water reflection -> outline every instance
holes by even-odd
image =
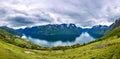
[[[42,40],[44,39],[40,40],[42,39],[37,39],[29,37],[24,36],[21,38],[27,38],[28,39],[33,43],[37,44],[41,46],[51,47],[58,46],[67,46],[72,45],[77,43],[81,44],[90,42],[91,41],[95,40],[95,38],[94,38],[87,33],[88,32],[83,32],[82,34],[73,41],[60,41],[62,40],[56,41],[51,42],[53,41]]]

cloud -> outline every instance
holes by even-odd
[[[25,17],[19,16],[14,16],[16,17],[12,17],[8,18],[8,20],[11,24],[13,26],[17,26],[15,27],[20,26],[24,26],[32,24],[34,24],[33,20],[32,22],[31,19]]]
[[[0,18],[1,23],[0,25],[4,25],[12,27],[16,27],[31,26],[47,24],[51,24],[70,23],[74,23],[78,25],[79,26],[86,27],[90,27],[94,25],[104,24],[105,25],[109,25],[115,21],[115,19],[119,17],[120,13],[120,3],[119,5],[120,0],[114,0],[116,1],[110,0],[99,0],[101,1],[95,0],[48,0],[29,0],[31,1],[25,0],[0,0]]]

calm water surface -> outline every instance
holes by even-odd
[[[71,41],[67,40],[69,41],[63,41],[59,40],[57,41],[53,41],[53,42],[41,39],[37,39],[30,37],[23,36],[22,38],[24,38],[29,39],[32,43],[42,46],[49,47],[62,46],[66,46],[73,45],[77,43],[81,44],[90,42],[91,41],[95,40],[95,38],[94,38],[87,33],[88,32],[83,32],[80,36],[75,39],[76,40]]]

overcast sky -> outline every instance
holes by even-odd
[[[39,25],[52,24],[70,23],[73,23],[77,25],[77,26],[86,27],[90,27],[92,26],[101,24],[102,25],[109,25],[115,21],[115,18],[118,18],[120,14],[120,0],[0,0],[0,26],[18,27],[33,26]]]

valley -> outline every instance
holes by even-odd
[[[120,4],[120,0],[0,0],[0,59],[120,59]]]
[[[120,51],[119,52],[120,46],[119,48],[120,44],[120,40],[118,36],[117,38],[118,33],[117,35],[113,35],[113,33],[120,32],[120,27],[117,28],[109,33],[104,37],[106,38],[105,40],[103,36],[103,39],[99,39],[99,41],[95,41],[94,43],[90,43],[80,47],[76,48],[69,49],[64,51],[62,50],[49,50],[45,51],[43,50],[39,50],[27,49],[16,46],[5,42],[1,40],[0,41],[0,53],[4,53],[2,54],[0,54],[0,58],[2,59],[6,58],[7,59],[57,59],[55,58],[60,59],[80,59],[78,58],[85,59],[94,59],[92,58],[96,59],[99,58],[97,59],[102,58],[108,59],[110,58],[115,59],[119,59]],[[110,37],[107,36],[111,35],[110,36]]]
[[[14,35],[10,34],[4,30],[0,30],[0,59],[57,59],[55,58],[60,59],[102,59],[100,58],[104,59],[108,59],[110,58],[115,59],[119,59],[120,52],[119,48],[120,50],[120,36],[119,31],[120,33],[120,28],[119,26],[111,30],[107,33],[103,37],[96,40],[94,40],[84,44],[77,44],[70,46],[59,46],[50,48],[46,47],[44,47],[37,45],[33,44],[29,41],[28,40],[16,37]],[[83,36],[84,39],[84,35],[88,35],[88,33],[85,33],[80,35]]]

